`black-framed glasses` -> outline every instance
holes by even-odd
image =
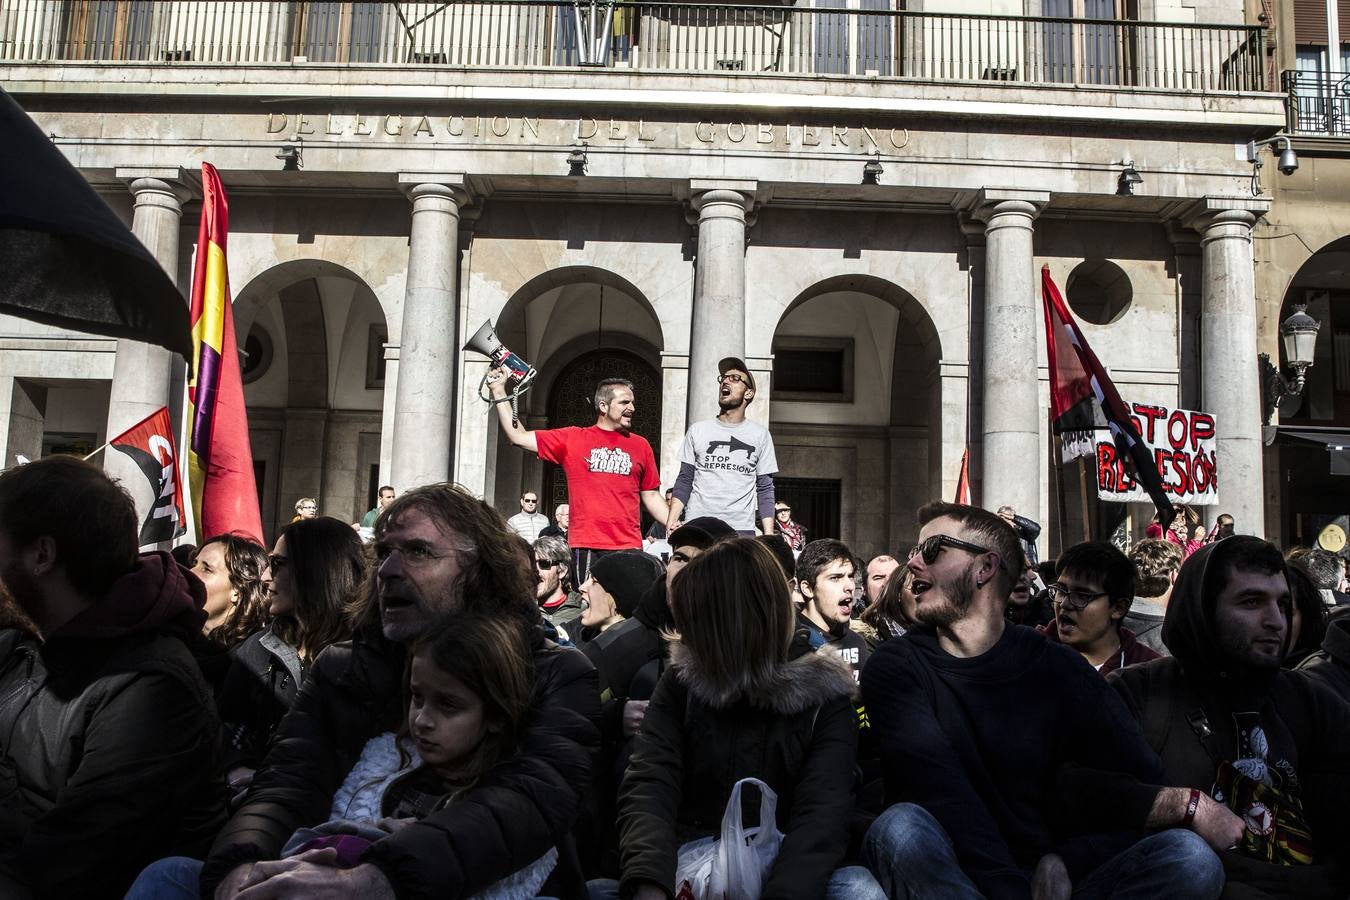
[[[537,498],[522,498],[522,502],[530,504],[535,504],[538,502]]]
[[[739,383],[744,383],[748,384],[747,380],[741,375],[737,373],[726,373],[718,376],[717,381],[718,385],[724,382]]]
[[[561,564],[561,561],[553,561],[536,559],[535,564],[538,569],[548,571]]]
[[[1055,605],[1068,612],[1078,612],[1099,598],[1108,596],[1108,592],[1104,591],[1095,592],[1071,590],[1057,583],[1052,583],[1048,588],[1051,602]]]
[[[1003,568],[1003,560],[997,551],[949,536],[940,534],[929,537],[909,551],[908,558],[912,560],[916,555],[920,555],[926,565],[931,565],[936,562],[943,549],[950,547],[963,550],[978,555],[989,553],[999,556],[999,565]]]

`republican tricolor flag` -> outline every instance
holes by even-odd
[[[1149,448],[1144,442],[1110,377],[1088,344],[1051,277],[1048,266],[1042,266],[1042,278],[1053,431],[1065,435],[1064,461],[1082,454],[1078,448],[1085,436],[1090,454],[1095,452],[1094,427],[1104,417],[1120,459],[1125,460],[1154,503],[1164,522],[1172,520],[1172,504],[1164,491],[1157,465]]]
[[[191,295],[191,316],[194,359],[193,374],[188,387],[190,405],[189,480],[198,542],[220,533],[244,534],[261,543],[263,538],[228,281],[226,251],[228,228],[228,204],[218,173],[209,163],[202,163],[203,203]]]

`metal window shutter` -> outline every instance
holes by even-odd
[[[1326,0],[1294,0],[1294,20],[1295,42],[1300,45],[1310,44],[1325,46],[1327,42]],[[1350,6],[1346,0],[1337,0],[1339,13],[1342,17]]]

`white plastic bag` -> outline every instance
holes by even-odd
[[[680,848],[676,877],[678,897],[689,900],[759,900],[763,883],[777,856],[783,837],[776,825],[777,794],[760,779],[746,778],[736,783],[731,792],[723,817],[721,835],[692,842]],[[761,794],[759,826],[747,829],[742,821],[741,790],[747,784],[756,786]]]

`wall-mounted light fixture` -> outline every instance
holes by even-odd
[[[282,171],[297,171],[303,167],[302,149],[299,144],[284,144],[274,156],[283,162]]]
[[[879,150],[868,161],[863,168],[862,184],[867,185],[876,185],[880,184],[880,177],[884,172],[884,168],[881,163]]]
[[[587,165],[587,147],[584,143],[575,145],[566,157],[566,161],[569,167],[568,173],[569,177],[577,177],[586,175]]]
[[[1247,161],[1253,165],[1251,188],[1253,196],[1259,195],[1261,189],[1259,175],[1263,163],[1260,157],[1261,147],[1283,144],[1283,149],[1278,155],[1277,168],[1285,176],[1291,175],[1299,168],[1299,160],[1287,135],[1278,135],[1269,139],[1247,142]]]
[[[1268,426],[1274,414],[1283,403],[1297,398],[1303,391],[1306,381],[1306,370],[1314,364],[1316,339],[1321,323],[1306,313],[1307,301],[1294,303],[1294,312],[1279,325],[1286,362],[1292,372],[1292,379],[1286,377],[1265,353],[1259,355],[1262,389],[1263,423]]]
[[[1129,196],[1134,194],[1133,187],[1144,183],[1141,175],[1136,169],[1132,161],[1128,160],[1122,163],[1123,168],[1118,178],[1116,194],[1120,196]]]

